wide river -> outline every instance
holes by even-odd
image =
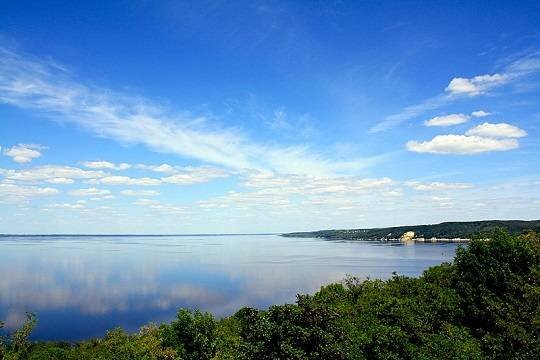
[[[270,305],[295,302],[296,293],[314,293],[322,285],[341,280],[348,275],[364,278],[388,278],[394,273],[416,277],[429,267],[452,259],[458,244],[425,244],[405,245],[393,243],[354,241],[326,241],[322,239],[298,238],[286,238],[274,235],[202,235],[191,236],[0,236],[0,317],[9,332],[20,324],[27,310],[37,314],[39,323],[33,334],[33,339],[53,339],[74,340],[103,335],[106,330],[121,326],[132,332],[145,323],[170,321],[180,307],[209,311],[218,316],[230,315],[243,306],[265,308]]]

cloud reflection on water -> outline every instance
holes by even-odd
[[[388,277],[394,271],[416,276],[425,268],[453,257],[455,246],[420,245],[412,247],[386,246],[357,242],[327,242],[315,239],[295,239],[272,236],[230,236],[225,237],[103,238],[57,238],[53,239],[5,238],[0,241],[0,319],[6,320],[6,327],[11,330],[24,320],[24,311],[31,311],[45,316],[49,313],[64,312],[97,319],[115,314],[120,326],[134,314],[139,314],[145,322],[172,317],[179,307],[197,308],[220,316],[229,315],[242,306],[265,307],[274,303],[293,302],[297,292],[313,292],[323,284],[341,280],[347,273],[364,277]],[[66,326],[77,326],[69,316],[54,320]],[[40,329],[54,333],[54,325],[41,322]],[[59,333],[54,335],[60,337],[67,335]]]

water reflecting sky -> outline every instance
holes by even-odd
[[[227,235],[220,236],[104,237],[100,236],[68,237],[0,237],[0,319],[4,320],[8,329],[12,329],[23,321],[25,310],[38,314],[39,324],[33,335],[37,339],[56,339],[73,340],[102,335],[106,329],[121,326],[131,331],[148,322],[170,321],[179,307],[196,308],[211,312],[218,316],[230,315],[243,306],[265,307],[277,303],[294,302],[296,293],[312,293],[324,284],[341,280],[348,274],[361,277],[386,278],[394,272],[417,277],[427,267],[453,259],[457,244],[419,244],[408,246],[398,244],[287,238],[271,235]]]

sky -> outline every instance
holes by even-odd
[[[536,1],[405,1],[193,1],[88,1],[0,1],[0,233],[266,233],[339,228],[361,228],[489,219],[540,219],[540,3]]]

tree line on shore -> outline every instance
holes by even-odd
[[[445,222],[437,224],[389,227],[381,228],[358,229],[324,230],[305,232],[298,232],[283,234],[281,235],[285,237],[294,237],[323,238],[333,240],[394,240],[399,239],[405,232],[414,232],[415,237],[428,239],[433,238],[439,238],[450,239],[454,238],[469,239],[481,233],[488,233],[498,229],[503,229],[511,233],[518,234],[527,231],[533,231],[540,232],[540,220],[522,221],[524,220],[482,220],[484,221]]]
[[[489,241],[473,240],[466,246],[458,248],[454,261],[429,268],[418,278],[395,275],[387,280],[361,280],[349,278],[340,283],[324,286],[314,295],[299,295],[295,304],[276,305],[264,310],[244,307],[229,317],[218,319],[207,313],[182,309],[171,323],[144,326],[135,335],[118,328],[107,332],[103,337],[74,343],[30,341],[29,336],[37,320],[29,313],[27,322],[17,331],[0,339],[0,359],[13,360],[65,359],[176,360],[243,359],[247,360],[298,359],[540,359],[540,237],[537,233],[511,234],[503,230],[497,230],[489,234]]]

